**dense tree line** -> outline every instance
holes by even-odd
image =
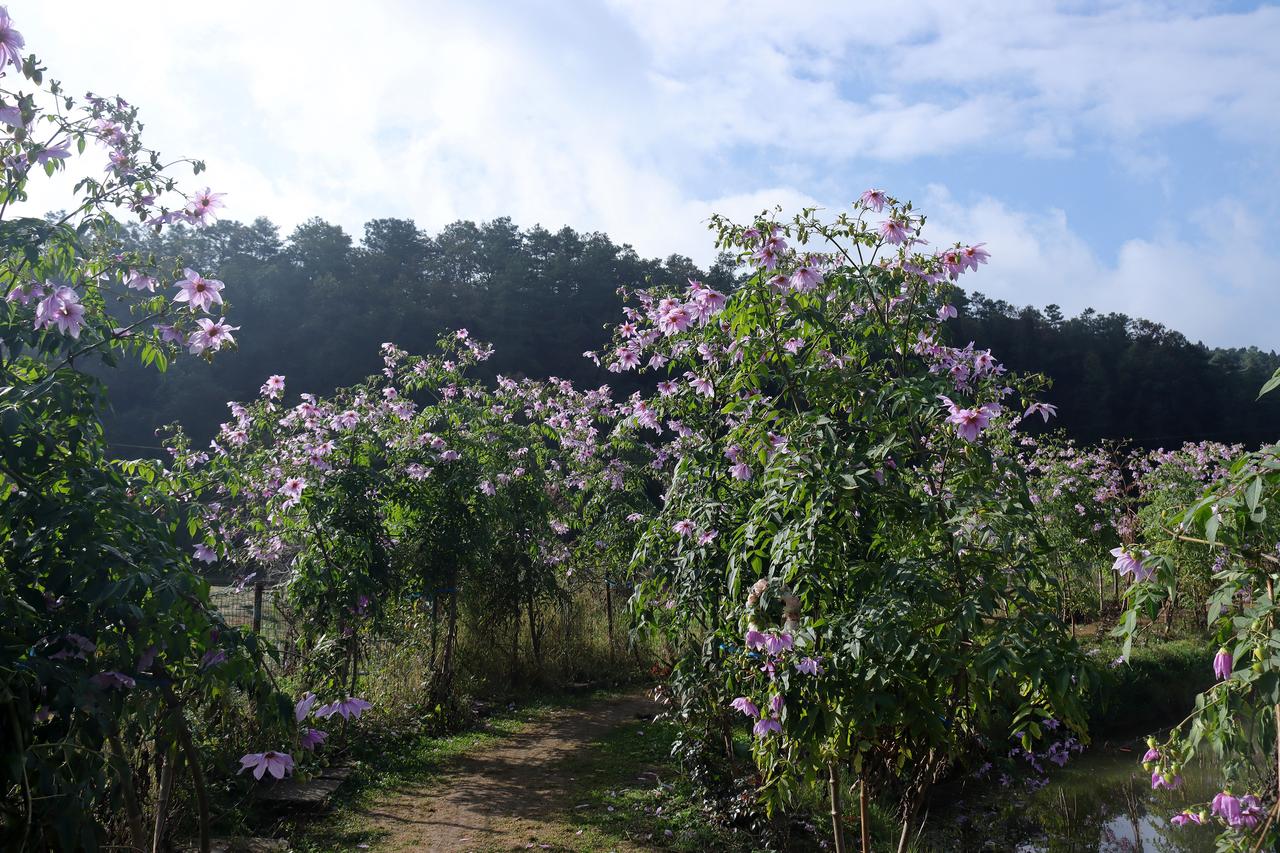
[[[560,376],[588,386],[608,382],[628,393],[636,379],[607,373],[581,354],[604,346],[623,304],[617,289],[700,278],[723,291],[733,287],[734,265],[724,257],[707,271],[680,255],[650,260],[601,233],[519,228],[505,218],[486,223],[456,222],[431,236],[406,219],[380,219],[369,222],[358,244],[341,227],[312,218],[283,239],[275,225],[262,217],[247,225],[229,220],[201,230],[170,229],[161,236],[134,231],[127,241],[159,256],[181,256],[192,265],[234,285],[239,351],[225,353],[212,364],[186,358],[162,375],[133,363],[108,373],[111,406],[106,418],[109,437],[122,455],[142,455],[157,445],[154,429],[178,420],[197,438],[206,439],[226,416],[226,400],[251,398],[269,373],[286,374],[292,387],[324,392],[351,383],[379,368],[378,345],[390,340],[412,352],[428,351],[442,331],[463,327],[498,346],[490,370],[518,377]],[[1060,407],[1061,423],[1077,439],[1130,438],[1152,445],[1202,439],[1257,443],[1280,425],[1280,397],[1253,404],[1258,387],[1280,364],[1278,355],[1251,349],[1211,349],[1150,321],[1089,311],[1068,320],[1057,307],[1021,308],[973,294],[951,326],[954,343],[990,348],[1013,370],[1043,372],[1055,380],[1049,399]]]
[[[1054,381],[1046,397],[1060,408],[1058,424],[1081,443],[1105,439],[1128,440],[1145,447],[1176,446],[1185,441],[1212,440],[1253,445],[1274,439],[1280,426],[1280,397],[1256,399],[1260,388],[1280,365],[1280,355],[1255,348],[1210,348],[1160,324],[1115,313],[1102,314],[1090,309],[1068,319],[1055,304],[1038,311],[973,294],[952,324],[957,337],[993,350],[1011,370],[1044,373]]]

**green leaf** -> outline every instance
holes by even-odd
[[[1275,373],[1262,387],[1258,395],[1259,398],[1280,386],[1280,368]]]

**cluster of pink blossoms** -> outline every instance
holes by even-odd
[[[640,295],[641,311],[631,307],[625,308],[626,321],[620,325],[618,330],[623,343],[614,350],[615,359],[606,366],[613,373],[637,369],[641,364],[644,349],[650,347],[662,337],[670,337],[685,331],[695,325],[704,326],[723,309],[727,301],[725,295],[691,278],[684,299],[669,297],[655,300],[647,294]],[[653,370],[667,365],[669,357],[655,351],[648,359],[647,366]],[[592,350],[583,354],[600,365],[599,356]],[[641,327],[645,319],[653,325],[646,329]],[[704,385],[697,389],[702,393],[708,393]]]
[[[764,632],[752,629],[747,631],[744,640],[746,648],[757,654],[763,654],[764,662],[760,668],[772,683],[776,680],[778,668],[784,664],[784,653],[794,650],[794,640],[789,633],[772,631]],[[753,732],[755,736],[761,738],[782,732],[781,720],[786,700],[782,693],[775,692],[770,699],[764,712],[746,696],[740,696],[731,701],[729,706],[754,720]],[[821,659],[806,656],[793,661],[795,672],[816,677],[822,673]]]

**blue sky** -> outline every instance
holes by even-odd
[[[529,2],[378,0],[352,3],[220,0],[218,4],[9,2],[17,28],[69,89],[121,94],[142,108],[152,146],[204,158],[213,189],[228,192],[228,215],[246,220],[265,214],[287,229],[313,214],[342,224],[358,236],[366,219],[408,216],[430,231],[458,218],[510,216],[519,223],[605,231],[649,256],[679,252],[707,262],[713,251],[705,220],[713,211],[743,217],[769,205],[843,207],[870,185],[913,200],[930,216],[933,243],[988,241],[993,261],[967,285],[1016,303],[1121,311],[1158,320],[1210,344],[1280,348],[1280,143],[1280,7],[1270,4],[1194,2],[791,2],[688,0]]]

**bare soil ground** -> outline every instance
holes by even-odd
[[[381,836],[377,851],[477,851],[581,849],[567,820],[577,804],[571,801],[574,779],[561,772],[561,765],[574,765],[584,749],[614,728],[657,711],[653,702],[640,692],[606,700],[587,709],[565,709],[488,749],[460,758],[449,772],[419,786],[407,788],[369,807],[365,816],[369,826]]]

